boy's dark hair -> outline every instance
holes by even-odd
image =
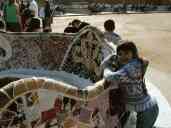
[[[5,22],[2,20],[0,20],[0,29],[5,29]]]
[[[104,26],[105,30],[110,31],[114,31],[115,27],[115,23],[112,19],[108,19],[110,20],[106,20],[104,23]]]
[[[122,43],[121,44],[117,46],[117,51],[116,49],[117,53],[120,51],[131,51],[133,55],[133,58],[139,58],[138,54],[138,50],[134,42],[130,41],[122,41]]]

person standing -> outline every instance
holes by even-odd
[[[6,27],[5,23],[1,18],[0,20],[0,30],[1,32],[5,32],[6,31]]]
[[[50,4],[48,0],[45,0],[44,10],[44,14],[43,25],[43,29],[44,31],[49,30],[51,31],[51,25],[53,16],[52,15],[50,7]]]
[[[20,13],[19,6],[16,2],[15,0],[9,0],[9,2],[4,5],[4,10],[3,8],[4,12],[4,20],[6,24],[6,30],[9,31],[16,32],[20,32],[22,27]]]
[[[4,16],[3,15],[3,7],[5,2],[3,1],[5,0],[0,0],[0,17]]]
[[[104,24],[104,28],[105,30],[104,35],[107,41],[107,42],[111,42],[115,45],[118,45],[119,44],[119,40],[121,40],[121,38],[118,34],[114,32],[115,30],[115,22],[111,19],[109,19],[105,21]]]
[[[25,31],[28,32],[42,32],[41,26],[41,22],[40,18],[34,17],[32,17],[29,21],[28,26],[27,26]]]
[[[34,0],[30,0],[29,9],[31,12],[32,17],[38,17],[38,5],[36,1]]]
[[[113,51],[114,52],[116,52],[116,47],[119,43],[121,39],[121,38],[118,34],[114,32],[115,30],[115,22],[111,19],[109,19],[105,21],[104,24],[104,30],[105,28],[104,36],[106,43],[103,47],[103,51],[102,49],[104,57],[104,58],[108,56],[110,54],[109,50],[110,51],[111,48]]]

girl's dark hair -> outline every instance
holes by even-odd
[[[120,51],[131,51],[133,55],[133,58],[139,58],[138,51],[138,50],[134,42],[130,41],[122,41],[122,43],[121,44],[117,46],[117,53]]]

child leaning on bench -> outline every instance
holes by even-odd
[[[154,97],[151,97],[149,94],[144,81],[144,74],[145,74],[148,63],[148,61],[146,61],[140,58],[138,52],[136,45],[133,42],[129,41],[124,41],[119,45],[118,45],[116,50],[117,54],[116,55],[112,55],[103,61],[102,66],[104,70],[105,86],[116,86],[111,84],[114,80],[117,84],[119,90],[120,96],[119,103],[122,107],[121,112],[118,108],[113,105],[118,99],[114,98],[116,97],[109,96],[111,102],[110,103],[109,112],[111,115],[116,113],[117,110],[120,117],[122,115],[121,120],[120,119],[122,125],[124,125],[130,114],[130,112],[136,112],[137,114],[136,128],[152,128],[157,118],[159,110],[158,105]],[[124,113],[122,112],[126,113],[125,115],[121,114]],[[114,71],[113,67],[115,67]],[[112,95],[112,91],[111,94],[109,95]]]

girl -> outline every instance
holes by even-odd
[[[115,82],[114,81],[118,83],[118,87],[122,90],[122,101],[125,105],[125,109],[127,113],[133,111],[137,113],[137,117],[136,128],[152,128],[157,118],[159,110],[158,111],[158,106],[156,100],[150,96],[146,87],[144,80],[144,75],[146,70],[147,64],[145,61],[140,58],[139,59],[138,51],[134,43],[130,41],[124,41],[123,43],[117,46],[117,56],[115,56],[115,67],[118,69],[115,71],[113,71],[111,61],[112,56],[108,58],[110,59],[105,60],[103,64],[104,68],[104,77],[106,81],[106,83],[113,82]]]

